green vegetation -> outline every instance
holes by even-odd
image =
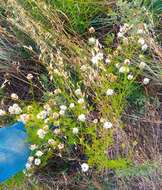
[[[52,181],[57,180],[54,188],[59,186],[63,189],[71,189],[75,181],[79,188],[88,189],[106,189],[106,185],[113,189],[128,189],[127,185],[133,183],[137,176],[141,180],[156,176],[160,179],[158,173],[160,169],[161,157],[158,137],[155,131],[149,133],[154,124],[155,120],[151,120],[151,114],[157,115],[158,100],[156,95],[161,84],[160,66],[162,62],[160,32],[159,32],[162,7],[161,1],[127,1],[119,0],[115,1],[69,0],[49,0],[45,1],[33,0],[10,0],[6,2],[2,0],[2,5],[0,9],[0,69],[2,74],[1,91],[1,123],[12,122],[19,120],[24,121],[29,138],[31,153],[25,170],[2,185],[2,189],[47,189],[52,188]],[[27,97],[22,96],[22,83],[27,86],[28,92]],[[142,125],[142,121],[151,121],[153,125],[148,124],[148,132]],[[20,89],[12,91],[9,86],[16,85]],[[148,155],[149,149],[153,150],[154,156]],[[103,172],[113,171],[113,177]],[[153,140],[147,146],[146,142],[153,136]],[[63,175],[64,184],[59,184],[59,180],[62,180]],[[155,185],[155,189],[160,187],[159,183]],[[53,171],[57,166],[60,170]],[[133,117],[135,121],[129,123]],[[71,178],[68,185],[67,178]],[[147,188],[147,180],[144,180]],[[142,134],[138,134],[141,129]],[[132,185],[130,190],[135,187]],[[113,185],[115,179],[115,188]]]

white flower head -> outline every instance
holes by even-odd
[[[78,120],[84,122],[86,120],[86,116],[83,114],[82,114],[78,116]]]
[[[59,118],[59,114],[56,112],[55,111],[52,115],[52,117],[56,120]]]
[[[29,73],[26,78],[29,80],[32,80],[33,79],[33,75],[30,73]]]
[[[72,129],[73,134],[78,134],[79,130],[79,129],[75,127],[75,128]]]
[[[38,157],[41,157],[43,154],[43,152],[39,150],[34,154]]]
[[[57,88],[59,89],[55,89],[54,92],[55,96],[56,95],[61,93],[61,89]]]
[[[85,163],[81,164],[82,173],[83,172],[87,172],[89,169],[89,165],[86,163]]]
[[[61,133],[61,130],[58,128],[57,128],[53,131],[54,133],[55,134],[57,135]]]
[[[83,104],[84,102],[84,98],[80,98],[78,101],[79,104]]]
[[[114,94],[114,90],[112,89],[108,89],[106,93],[107,96],[112,96]]]
[[[34,161],[34,164],[38,166],[41,164],[41,160],[38,158],[37,157]]]
[[[88,29],[89,33],[94,33],[95,32],[95,28],[93,27],[91,27]]]
[[[56,145],[56,141],[53,139],[49,139],[48,142],[48,144],[53,146]]]
[[[129,65],[131,64],[129,63],[131,63],[129,59],[125,59],[124,62],[124,64]]]
[[[95,65],[97,65],[99,61],[103,60],[103,53],[100,52],[98,53],[92,57],[91,62]]]
[[[148,47],[147,44],[144,44],[142,47],[142,51],[146,51]]]
[[[45,137],[46,133],[46,131],[42,129],[40,129],[37,131],[37,136],[38,134],[39,138],[43,139]]]
[[[49,104],[46,104],[42,107],[44,107],[45,111],[47,111],[47,113],[50,113],[52,109],[51,108]]]
[[[128,73],[129,71],[129,67],[127,66],[123,66],[119,68],[119,72],[122,73]]]
[[[31,144],[33,145],[30,145],[30,150],[34,151],[34,150],[38,148],[39,147],[35,144]]]
[[[25,166],[26,170],[32,169],[31,168],[31,163],[29,163],[27,162]]]
[[[75,104],[74,103],[70,103],[69,108],[74,108],[75,106]]]
[[[60,150],[64,148],[64,144],[59,143],[61,144],[58,145],[58,147]]]
[[[140,45],[144,45],[145,43],[145,42],[144,38],[140,38],[138,41],[138,42]]]
[[[133,75],[131,74],[130,73],[127,77],[128,80],[132,80],[133,79]]]
[[[19,120],[19,121],[23,121],[21,122],[25,123],[29,120],[30,116],[27,114],[21,114]]]
[[[98,119],[94,119],[93,122],[95,124],[99,123],[98,122]]]
[[[30,163],[33,162],[34,158],[35,157],[31,156],[28,158],[28,162]]]
[[[12,114],[20,114],[22,111],[18,104],[14,104],[8,108],[9,113]]]
[[[111,60],[107,57],[105,60],[106,65],[107,64],[111,63]]]
[[[0,110],[0,116],[2,116],[6,115],[6,111],[5,111],[1,109]]]
[[[143,81],[144,86],[145,85],[149,84],[150,80],[149,78],[144,78]]]
[[[45,125],[44,127],[43,125],[43,130],[48,131],[49,129],[49,125]]]
[[[59,113],[60,115],[64,115],[65,113],[65,111],[64,110],[60,110]]]
[[[143,34],[144,32],[144,30],[142,29],[138,29],[137,32],[137,34]]]
[[[61,104],[60,109],[64,111],[67,109],[67,106],[63,105],[62,106]]]
[[[116,63],[115,66],[118,70],[120,68],[120,64],[118,63]]]
[[[104,123],[103,128],[108,129],[112,128],[112,126],[113,126],[111,122],[107,121],[105,122]]]
[[[120,32],[117,34],[118,38],[122,38],[124,36],[122,32]]]
[[[19,98],[17,94],[13,93],[11,95],[11,99],[14,100],[18,100]]]
[[[81,89],[77,89],[76,88],[75,93],[77,96],[81,96],[82,94]]]
[[[97,65],[99,60],[98,61],[98,57],[97,56],[93,56],[91,60],[91,62],[95,65]]]
[[[95,45],[96,41],[97,40],[93,37],[89,38],[88,41],[89,45]]]
[[[140,69],[144,69],[146,65],[146,63],[144,62],[140,62],[139,67]]]
[[[38,115],[37,113],[37,118],[40,119],[42,119],[43,120],[44,118],[45,120],[48,115],[48,111],[46,110],[41,111]]]

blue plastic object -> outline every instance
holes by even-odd
[[[29,147],[27,141],[27,135],[25,130],[24,123],[20,122],[17,122],[11,126],[0,128],[0,183],[10,178],[16,174],[17,173],[21,171],[25,168],[25,165],[29,156],[30,152]]]

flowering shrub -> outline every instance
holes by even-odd
[[[95,27],[89,27],[89,38],[86,43],[71,40],[71,36],[67,34],[59,17],[57,17],[57,13],[52,7],[38,1],[30,3],[35,7],[37,17],[42,11],[42,17],[35,20],[31,17],[33,13],[29,16],[27,11],[23,9],[17,1],[11,1],[11,4],[7,4],[8,8],[13,7],[16,11],[11,14],[11,23],[16,25],[21,30],[27,30],[40,49],[39,60],[42,64],[46,66],[48,72],[46,84],[40,77],[40,82],[44,91],[43,101],[37,102],[35,100],[28,102],[21,102],[17,94],[12,93],[10,97],[13,103],[9,106],[8,111],[0,110],[0,115],[3,117],[9,116],[14,120],[19,120],[25,123],[29,139],[31,154],[26,165],[25,174],[29,176],[39,168],[45,167],[49,160],[56,156],[67,159],[67,154],[70,158],[72,149],[78,150],[81,146],[84,158],[79,158],[80,169],[85,172],[94,167],[100,170],[109,168],[114,169],[119,169],[127,167],[132,163],[131,159],[133,152],[127,139],[124,130],[124,124],[121,119],[123,113],[127,105],[127,98],[131,92],[135,84],[146,87],[153,81],[157,80],[159,76],[159,69],[152,67],[154,60],[152,52],[152,46],[155,42],[152,36],[153,23],[147,24],[138,17],[134,21],[131,14],[135,9],[140,15],[144,12],[143,8],[139,10],[131,7],[129,3],[118,1],[116,5],[119,9],[122,15],[120,25],[117,19],[113,19],[114,24],[118,24],[118,29],[113,31],[106,37],[102,43],[95,36]],[[118,154],[112,156],[109,152],[116,143],[117,137],[115,136],[120,136],[120,142]],[[34,76],[29,73],[26,77],[31,87],[31,92],[34,85]],[[127,20],[123,7],[127,9],[129,16],[133,19]],[[151,17],[147,13],[146,21]],[[122,153],[127,148],[127,154]],[[54,19],[58,18],[58,24]],[[23,18],[26,22],[23,26]],[[27,47],[32,52],[32,48]],[[17,15],[13,14],[17,11]],[[114,16],[118,12],[114,12]],[[48,22],[48,26],[44,20]],[[56,31],[52,30],[56,27]],[[36,21],[39,20],[40,24]]]

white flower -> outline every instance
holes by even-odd
[[[113,123],[106,121],[103,126],[103,128],[107,129],[112,128],[112,124]]]
[[[83,65],[80,67],[81,71],[85,72],[88,68],[87,65]]]
[[[64,110],[60,110],[59,113],[60,115],[64,115],[65,113],[65,111]]]
[[[124,62],[124,64],[129,65],[130,65],[130,60],[129,59],[125,59]]]
[[[6,112],[4,110],[0,109],[0,116],[2,116],[6,115]]]
[[[48,125],[44,125],[46,126],[43,126],[43,130],[48,131],[49,130],[49,126]]]
[[[106,65],[107,64],[111,63],[111,60],[107,57],[105,60]]]
[[[9,113],[12,114],[20,114],[22,111],[18,104],[14,104],[8,108]]]
[[[25,168],[26,166],[26,170],[29,170],[31,168],[31,164],[30,163],[26,163]]]
[[[21,122],[26,123],[29,119],[30,118],[28,114],[21,114],[19,120],[19,121],[23,121]]]
[[[146,65],[146,63],[144,62],[140,62],[139,67],[140,69],[144,69]]]
[[[26,78],[29,80],[32,80],[33,79],[33,75],[29,73]]]
[[[33,144],[30,146],[30,150],[32,150],[32,151],[38,148],[39,147],[35,144]]]
[[[73,104],[72,102],[69,106],[70,108],[74,108],[75,106],[74,102]]]
[[[64,111],[68,108],[64,105],[61,105],[60,108],[60,109]]]
[[[83,114],[82,114],[78,116],[78,120],[84,122],[86,120],[86,116]]]
[[[78,134],[79,130],[79,129],[75,127],[75,128],[72,129],[73,134]]]
[[[85,163],[81,164],[82,173],[83,172],[87,172],[89,169],[89,167],[87,163]]]
[[[139,34],[143,34],[144,32],[144,30],[142,29],[138,29],[137,32]]]
[[[96,39],[93,37],[89,38],[88,41],[89,45],[94,45],[96,43]]]
[[[97,54],[93,56],[91,60],[94,65],[97,65],[99,61],[101,61],[103,58],[103,53],[100,52],[98,53]]]
[[[53,131],[54,133],[55,134],[57,135],[61,133],[61,130],[58,128],[57,128]]]
[[[120,67],[119,72],[122,73],[128,73],[129,71],[129,67],[125,66],[121,66],[123,67]]]
[[[38,115],[37,113],[37,118],[40,119],[46,119],[46,118],[48,114],[49,113],[45,110],[41,111]]]
[[[34,158],[35,157],[31,156],[28,158],[28,162],[31,162],[29,163],[33,162]]]
[[[144,38],[140,38],[138,41],[139,44],[144,45],[145,43],[145,42]]]
[[[107,96],[112,96],[114,94],[114,90],[112,89],[108,89],[106,93]]]
[[[103,53],[100,52],[95,55],[97,56],[99,60],[102,60],[103,58]]]
[[[93,122],[95,124],[99,123],[98,122],[98,119],[94,119]]]
[[[123,37],[123,33],[121,32],[120,31],[117,35],[119,39],[120,38]]]
[[[60,150],[64,148],[64,144],[59,143],[61,144],[58,145],[58,147]]]
[[[82,94],[81,89],[77,89],[76,91],[75,89],[75,93],[77,96],[81,96]]]
[[[120,64],[118,62],[117,64],[116,62],[115,67],[119,69],[120,68]]]
[[[52,109],[51,108],[49,104],[45,104],[47,105],[44,105],[44,108],[48,115],[50,113]]]
[[[133,75],[131,74],[130,73],[127,77],[128,80],[132,80],[133,79]]]
[[[87,30],[89,30],[89,33],[94,33],[95,32],[95,28],[93,27],[91,27]]]
[[[79,104],[83,104],[84,103],[84,99],[82,98],[81,97],[78,101]]]
[[[39,138],[43,139],[45,137],[46,133],[47,132],[42,129],[40,129],[37,131],[37,136],[38,134]]]
[[[93,56],[91,60],[91,62],[95,65],[97,65],[99,60],[98,61],[98,57],[97,56]]]
[[[48,142],[48,144],[53,145],[57,144],[55,143],[57,142],[53,139],[49,139]]]
[[[144,86],[145,85],[149,84],[150,80],[149,78],[144,78],[143,81]]]
[[[146,51],[148,47],[147,44],[145,44],[142,46],[142,50],[145,51]]]
[[[35,165],[39,166],[41,164],[41,160],[38,158],[37,157],[34,161]]]
[[[38,157],[41,157],[43,154],[43,152],[39,150],[34,154]]]
[[[13,93],[11,95],[11,99],[14,100],[18,100],[19,98],[17,94]]]
[[[56,95],[61,93],[61,89],[57,88],[59,89],[55,89],[54,92],[55,96]]]

